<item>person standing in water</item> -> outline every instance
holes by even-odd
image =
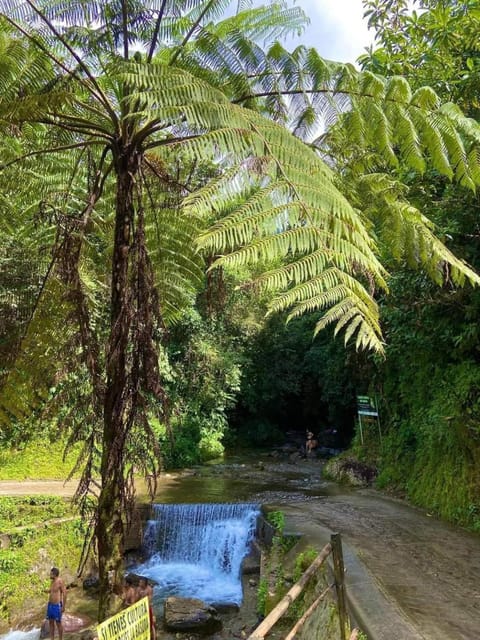
[[[151,636],[151,640],[156,640],[156,636],[155,617],[153,611],[152,603],[153,593],[153,589],[151,585],[145,577],[140,577],[137,589],[137,599],[139,600],[144,597],[148,598],[149,609],[149,613]]]
[[[47,608],[47,613],[46,617],[49,623],[50,639],[54,640],[55,630],[55,624],[57,628],[59,640],[63,640],[63,634],[62,615],[65,611],[67,595],[66,587],[63,581],[59,576],[59,568],[53,567],[50,572],[50,576],[51,584],[49,590],[49,598]]]

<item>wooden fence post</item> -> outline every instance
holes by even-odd
[[[331,542],[334,572],[334,576],[336,589],[338,610],[340,629],[340,640],[346,640],[347,613],[344,574],[344,567],[341,537],[339,533],[331,535]]]

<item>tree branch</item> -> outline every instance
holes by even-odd
[[[160,28],[166,4],[166,0],[163,0],[157,19],[155,26],[154,33],[152,39],[147,57],[147,62],[150,63],[152,59],[156,46],[158,38]]]
[[[101,143],[94,141],[85,141],[85,142],[57,147],[45,149],[29,152],[10,161],[1,165],[0,166],[0,171],[1,171],[28,158],[45,154],[59,152],[71,149],[85,148],[87,146],[93,146]]]
[[[59,32],[42,12],[38,9],[36,7],[31,0],[24,0],[46,25],[53,34],[58,39],[77,62],[82,70],[83,70],[96,89],[98,94],[89,87],[88,83],[85,83],[91,93],[92,93],[102,102],[109,113],[114,123],[118,126],[118,119],[116,114],[98,83],[96,79],[90,71],[74,48],[72,48]]]
[[[214,2],[214,0],[210,0],[207,4],[204,9],[199,16],[196,22],[195,22],[187,33],[182,42],[174,53],[169,63],[171,65],[173,65],[180,54],[183,48],[188,42],[190,38],[199,25],[204,16]]]

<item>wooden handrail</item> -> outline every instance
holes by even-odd
[[[325,561],[328,556],[332,551],[332,547],[329,542],[321,551],[317,557],[299,579],[282,599],[246,640],[262,640],[273,626],[288,609],[292,602],[296,600],[303,590],[308,581],[313,574]]]
[[[323,591],[311,605],[304,614],[297,622],[284,639],[285,640],[294,640],[297,633],[301,630],[304,625],[306,621],[317,607],[323,600],[333,585],[330,585]]]

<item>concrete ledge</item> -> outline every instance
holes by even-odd
[[[425,640],[411,624],[401,611],[385,594],[378,583],[359,559],[354,550],[342,539],[342,544],[344,559],[347,602],[353,626],[357,626],[368,636],[370,640]],[[332,531],[325,527],[311,522],[306,522],[300,508],[292,505],[282,505],[282,509],[286,514],[290,528],[294,529],[303,535],[306,543],[318,550],[329,542]]]

